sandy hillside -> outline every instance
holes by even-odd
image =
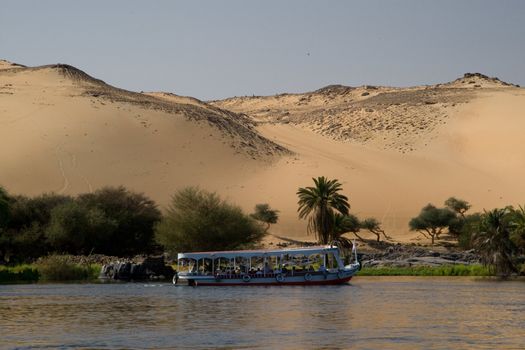
[[[305,238],[305,224],[296,218],[297,187],[311,185],[311,177],[323,175],[341,180],[351,201],[352,211],[361,217],[372,216],[382,220],[388,233],[400,241],[414,239],[418,235],[407,232],[407,222],[429,201],[440,205],[448,196],[455,195],[473,202],[475,210],[507,204],[525,204],[525,189],[518,184],[525,174],[525,147],[520,133],[525,128],[525,92],[521,89],[481,75],[469,75],[447,84],[409,88],[330,86],[311,93],[231,99],[209,103],[164,92],[136,93],[112,87],[71,66],[55,65],[29,68],[0,60],[0,134],[4,147],[0,148],[0,183],[13,193],[35,194],[43,192],[74,193],[90,191],[105,185],[124,185],[134,190],[144,192],[165,206],[174,190],[191,184],[216,191],[250,211],[256,203],[266,202],[281,212],[281,221],[270,230],[278,236]]]
[[[124,185],[147,194],[165,205],[173,191],[184,186],[197,185],[226,193],[229,186],[234,186],[256,168],[270,164],[289,151],[258,135],[250,118],[201,103],[189,103],[168,100],[114,88],[71,66],[56,65],[31,68],[17,67],[3,63],[0,72],[0,137],[4,146],[0,149],[0,183],[13,193],[34,194],[44,192],[70,193],[87,192],[105,185]]]
[[[260,193],[277,193],[267,200],[284,211],[279,233],[295,232],[295,193],[287,189],[311,183],[310,177],[323,175],[340,180],[350,198],[353,212],[361,217],[374,216],[383,221],[388,233],[401,240],[418,239],[416,234],[407,232],[407,223],[428,201],[440,206],[451,195],[470,200],[475,211],[504,205],[525,203],[525,189],[518,183],[525,174],[525,147],[521,134],[525,127],[525,90],[479,74],[467,74],[461,78],[446,84],[410,88],[330,86],[311,93],[281,95],[262,97],[243,97],[211,102],[217,106],[252,116],[257,121],[262,134],[296,153],[293,157],[285,158],[257,178],[252,178],[247,188],[269,181],[278,190],[272,191],[260,186]]]

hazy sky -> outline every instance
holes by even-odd
[[[282,92],[297,92],[313,90],[329,84],[361,85],[367,84],[405,86],[453,80],[465,72],[481,72],[514,83],[525,85],[525,1],[482,1],[478,0],[422,1],[371,0],[351,1],[173,1],[2,1],[0,8],[0,58],[28,65],[69,63],[113,85],[136,91],[165,91],[207,99],[244,95],[269,95]]]

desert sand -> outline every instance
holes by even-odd
[[[213,191],[251,211],[256,203],[268,203],[280,212],[280,222],[269,229],[274,235],[306,239],[305,222],[297,219],[296,189],[312,183],[311,178],[322,175],[340,180],[350,200],[352,212],[362,218],[372,216],[379,219],[390,236],[399,241],[420,240],[419,234],[408,231],[407,221],[429,202],[440,205],[451,195],[471,201],[474,211],[510,204],[525,204],[525,190],[519,181],[525,177],[525,145],[522,141],[522,132],[525,128],[525,90],[482,75],[468,75],[446,84],[407,88],[330,86],[313,92],[260,97],[240,97],[208,102],[164,92],[136,93],[112,87],[71,66],[55,65],[30,68],[0,60],[0,136],[3,146],[0,150],[0,182],[9,192],[33,195],[45,192],[73,194],[90,191],[106,185],[121,185],[145,193],[165,208],[172,192],[192,184]]]

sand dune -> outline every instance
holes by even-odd
[[[372,216],[382,220],[388,233],[398,240],[414,240],[418,235],[408,232],[407,223],[428,201],[439,205],[451,194],[469,200],[476,210],[509,204],[524,204],[525,192],[519,181],[525,176],[525,146],[521,141],[521,132],[525,126],[525,90],[482,75],[468,75],[446,84],[408,88],[330,86],[310,93],[230,99],[209,103],[164,92],[136,93],[112,87],[71,66],[57,65],[28,68],[0,60],[0,136],[4,146],[0,150],[0,183],[15,193],[34,194],[44,192],[75,193],[89,191],[105,185],[124,185],[147,194],[164,206],[173,191],[189,184],[216,191],[250,211],[256,203],[266,202],[281,212],[280,223],[270,229],[275,235],[304,238],[305,224],[296,218],[297,187],[311,185],[311,177],[323,175],[341,180],[350,199],[352,211],[361,217]]]
[[[255,165],[271,163],[280,155],[289,153],[286,149],[260,136],[249,118],[219,108],[173,102],[146,95],[114,88],[72,67],[63,64],[31,68],[10,67],[0,71],[0,136],[4,146],[0,150],[0,182],[12,192],[32,194],[48,191],[63,193],[77,193],[108,185],[122,184],[146,193],[165,205],[174,189],[189,185],[198,185],[215,190],[223,189],[243,178],[245,169]]]
[[[408,232],[407,223],[428,201],[440,206],[451,195],[467,199],[473,204],[473,210],[525,202],[525,191],[519,185],[519,179],[525,175],[525,148],[519,136],[525,125],[522,112],[525,107],[525,92],[517,87],[480,75],[468,75],[451,83],[406,89],[382,87],[358,87],[331,86],[311,93],[258,97],[233,98],[222,101],[213,101],[214,105],[255,116],[263,135],[280,143],[296,153],[292,159],[284,160],[252,183],[263,183],[262,178],[274,177],[281,187],[279,193],[287,194],[274,199],[276,206],[290,209],[284,212],[279,234],[295,231],[295,193],[284,190],[298,183],[306,185],[311,182],[310,177],[324,175],[341,180],[351,199],[352,211],[361,217],[374,216],[382,220],[387,231],[398,240],[418,239],[416,234]]]

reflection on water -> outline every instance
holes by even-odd
[[[525,343],[525,282],[499,282],[466,278],[400,278],[357,277],[350,285],[310,287],[176,287],[169,284],[55,284],[0,286],[0,348],[106,348],[110,349],[175,348],[320,348],[387,349],[508,348],[522,348]]]

